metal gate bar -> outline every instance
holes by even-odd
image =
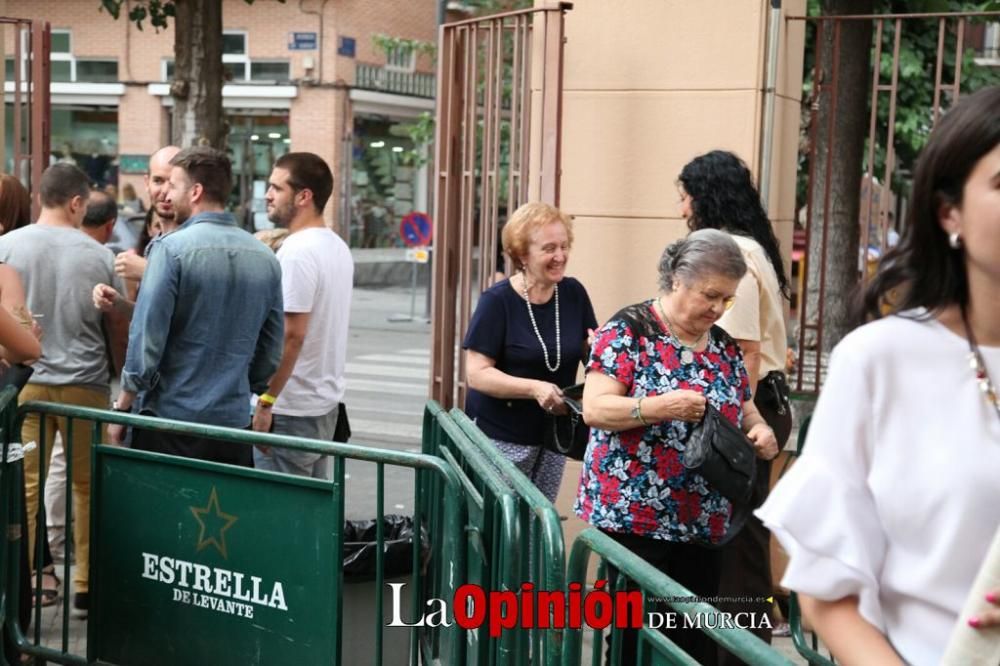
[[[874,22],[874,35],[867,145],[858,184],[867,179],[867,214],[857,221],[860,227],[858,252],[861,262],[858,280],[862,285],[869,277],[864,264],[872,237],[870,227],[875,223],[879,247],[888,248],[893,175],[897,169],[896,128],[900,67],[900,49],[903,30],[915,20],[936,20],[938,30],[937,48],[933,80],[933,108],[928,110],[928,117],[936,124],[945,103],[954,103],[961,93],[963,56],[965,47],[966,23],[971,19],[1000,19],[1000,11],[822,16],[789,16],[786,20],[812,22],[816,29],[813,75],[814,85],[810,116],[806,212],[806,252],[801,269],[803,293],[799,295],[798,330],[799,361],[794,378],[794,389],[798,394],[815,395],[823,382],[828,349],[837,341],[830,338],[836,334],[828,330],[829,317],[827,291],[831,205],[832,170],[838,166],[833,163],[832,150],[820,156],[817,149],[821,109],[829,109],[825,130],[827,146],[836,144],[836,120],[841,89],[839,65],[842,27],[849,22]],[[891,65],[887,74],[889,81],[884,83],[881,62],[888,30],[892,30]],[[954,72],[950,82],[944,82],[945,56],[950,48],[947,37],[954,35]],[[833,31],[829,80],[822,80],[824,46],[829,31]],[[884,146],[885,154],[881,184],[875,178],[878,146]],[[818,261],[818,287],[810,300],[810,264]],[[816,192],[819,159],[823,159],[825,178],[820,192]],[[887,121],[882,124],[878,120],[884,95],[888,95]],[[876,209],[876,186],[883,188]],[[817,233],[821,241],[814,250]],[[813,201],[823,210],[814,210]]]
[[[508,12],[442,25],[439,37],[438,98],[435,149],[435,226],[432,277],[432,346],[430,396],[446,408],[463,404],[466,392],[464,358],[455,354],[467,325],[476,296],[489,285],[496,270],[500,221],[531,196],[558,206],[564,15],[573,5],[560,3],[532,9]],[[532,124],[532,62],[540,63],[539,97],[541,106],[538,127]],[[541,159],[537,175],[529,172],[534,144]]]

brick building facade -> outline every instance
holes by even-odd
[[[406,165],[414,147],[401,125],[433,109],[434,61],[427,53],[386,52],[374,44],[374,34],[433,43],[436,39],[436,0],[304,0],[297,2],[223,0],[223,57],[227,75],[222,101],[230,128],[228,145],[238,177],[233,209],[245,215],[248,224],[267,224],[261,211],[264,185],[274,158],[290,150],[310,150],[324,157],[334,170],[336,186],[326,217],[357,246],[385,246],[397,242],[393,230],[402,214],[427,208],[426,173]],[[74,159],[98,185],[132,183],[143,196],[142,175],[148,155],[169,141],[174,26],[156,32],[147,21],[141,30],[123,16],[117,21],[100,9],[100,0],[6,0],[5,15],[49,21],[52,29],[52,159]],[[8,27],[5,42],[9,98],[13,71],[13,33]]]

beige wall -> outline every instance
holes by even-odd
[[[678,217],[675,181],[683,165],[695,156],[716,148],[735,151],[760,177],[769,3],[765,0],[630,0],[626,3],[601,0],[576,0],[566,19],[562,146],[561,208],[575,217],[575,243],[569,269],[587,288],[602,323],[621,307],[656,294],[656,262],[667,243],[687,233],[686,224]],[[770,210],[787,262],[790,255],[796,171],[803,40],[802,24],[781,22]],[[569,462],[558,504],[561,514],[571,516],[566,527],[569,538],[583,526],[571,510],[581,464]],[[783,4],[785,15],[804,14],[806,0],[786,0]]]
[[[759,177],[769,3],[764,0],[706,0],[696,3],[679,0],[631,0],[626,4],[581,0],[567,13],[563,107],[561,207],[576,217],[576,241],[570,271],[585,283],[601,321],[624,305],[651,296],[656,289],[655,263],[664,246],[687,231],[677,212],[676,177],[686,161],[714,148],[730,150],[741,156]],[[780,55],[779,97],[777,102],[770,210],[788,256],[793,218],[801,59]],[[784,20],[779,45],[801,54],[802,26],[793,23],[793,36],[784,35]],[[782,3],[787,14],[804,12],[804,0]]]

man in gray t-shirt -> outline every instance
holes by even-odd
[[[90,192],[87,176],[72,164],[55,164],[44,172],[38,187],[42,210],[37,223],[0,236],[0,260],[15,267],[24,283],[28,308],[38,317],[44,332],[42,357],[35,365],[31,381],[20,394],[20,401],[38,400],[103,409],[109,406],[111,359],[120,367],[127,338],[127,323],[111,313],[105,315],[93,307],[91,293],[95,284],[103,282],[122,288],[113,266],[113,253],[80,230]],[[74,543],[77,568],[74,577],[73,614],[78,617],[86,617],[89,583],[90,422],[74,422],[72,442],[67,440],[64,421],[53,419],[46,429],[45,454],[50,457],[55,430],[60,432],[67,454],[73,457]],[[26,505],[28,515],[30,552],[34,555],[35,519],[39,498],[39,448],[27,453],[24,463]],[[21,433],[23,442],[39,441],[39,418],[37,414],[26,417]]]

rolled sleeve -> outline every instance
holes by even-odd
[[[270,309],[259,334],[253,357],[250,365],[248,378],[251,390],[255,393],[261,393],[267,390],[270,379],[277,370],[280,363],[283,351],[284,327],[284,314],[282,294],[279,281],[275,283],[274,292],[272,296]]]
[[[136,393],[148,391],[155,387],[159,379],[159,369],[169,333],[177,299],[179,278],[179,265],[175,256],[162,248],[151,256],[145,272],[129,331],[129,340],[126,359],[121,376],[121,383],[124,390]]]

